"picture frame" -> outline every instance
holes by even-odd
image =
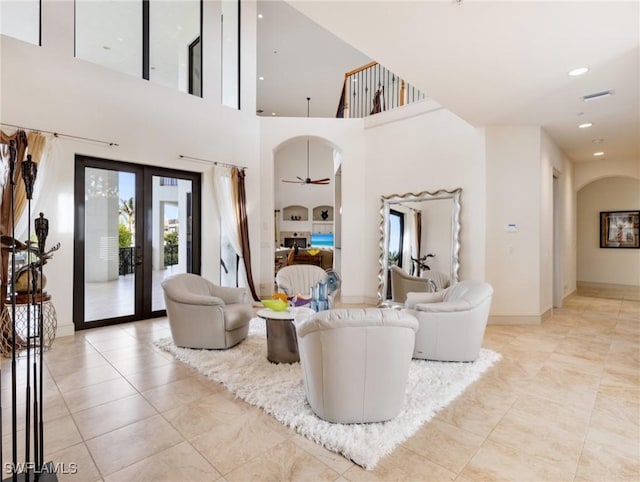
[[[640,226],[640,209],[633,211],[612,211],[600,212],[600,248],[623,248],[640,249],[640,244],[639,228]]]

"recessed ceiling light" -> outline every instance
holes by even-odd
[[[262,76],[257,77],[260,79],[258,80],[262,80],[260,81],[264,80],[264,77]]]
[[[260,19],[264,18],[263,17],[263,14],[260,14],[259,12],[258,17]]]
[[[271,115],[274,116],[277,114],[274,112],[272,112]]]
[[[581,68],[577,68],[570,71],[568,73],[569,76],[579,76],[584,74],[589,71],[589,68],[585,67],[579,67]]]
[[[604,142],[604,139],[603,139],[597,138],[599,139],[594,139],[593,138],[592,143],[596,144],[600,144],[600,143]]]
[[[125,40],[121,37],[117,37],[117,41],[122,42]]]
[[[599,157],[604,155],[604,152],[600,151],[596,152],[595,153],[594,151],[593,156]]]
[[[589,123],[583,123],[578,126],[581,129],[588,128],[593,126],[593,123]]]

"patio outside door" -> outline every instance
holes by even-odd
[[[166,276],[188,272],[200,273],[200,231],[199,226],[200,174],[118,162],[76,155],[76,194],[74,269],[74,321],[76,330],[166,315],[161,283]]]

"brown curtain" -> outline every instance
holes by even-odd
[[[254,300],[259,302],[259,298],[256,292],[251,269],[251,259],[248,224],[246,208],[245,171],[237,168],[232,168],[232,184],[234,189],[235,207],[235,213],[240,233],[240,237],[242,248],[242,255],[244,262],[247,282]]]
[[[420,276],[421,272],[421,264],[420,260],[421,256],[421,249],[422,227],[422,213],[419,211],[415,211],[414,215],[416,234],[416,258],[418,259],[417,276]]]
[[[24,159],[28,144],[27,136],[24,131],[20,130],[9,136],[0,130],[0,144],[10,145],[11,141],[15,141],[16,153],[16,159],[13,176],[13,181],[16,194],[22,189],[24,197],[24,184],[21,179],[21,172],[22,162]],[[9,176],[9,169],[7,164],[1,178],[2,192],[0,210],[0,235],[7,236],[12,236],[11,222],[12,220],[11,211],[11,201],[13,185]],[[1,278],[0,283],[0,308],[4,308],[7,291],[8,281],[8,263],[10,252],[8,249],[2,249],[0,257],[0,274]],[[18,213],[14,210],[16,222],[18,218]]]

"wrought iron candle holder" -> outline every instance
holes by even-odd
[[[27,295],[26,326],[26,356],[25,431],[24,460],[18,460],[17,399],[17,381],[16,358],[18,349],[16,331],[16,307],[17,301],[16,284],[16,255],[18,247],[15,238],[15,198],[16,178],[15,174],[16,152],[14,141],[10,141],[10,151],[8,184],[11,190],[11,284],[9,293],[1,293],[3,297],[7,296],[11,304],[11,425],[11,461],[5,465],[3,455],[0,450],[0,467],[11,475],[3,481],[40,481],[44,482],[58,481],[53,462],[44,462],[44,450],[43,395],[44,391],[43,378],[44,366],[43,281],[43,271],[45,242],[48,234],[48,221],[42,212],[35,222],[35,233],[38,240],[38,251],[40,256],[39,277],[35,276],[35,271],[27,269]],[[27,239],[31,239],[31,203],[34,185],[37,175],[37,165],[28,154],[26,159],[21,165],[21,174],[25,188],[27,201],[28,233]],[[31,252],[30,241],[27,241],[27,257]],[[36,299],[38,279],[40,284],[39,289],[40,299]]]

